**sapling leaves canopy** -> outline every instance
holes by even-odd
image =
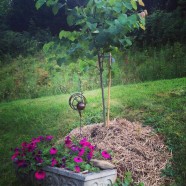
[[[138,5],[144,6],[143,0],[91,0],[81,3],[76,3],[77,5],[73,7],[69,7],[70,1],[66,0],[63,4],[59,4],[58,0],[36,0],[36,8],[40,8],[45,2],[47,6],[51,6],[55,15],[62,6],[66,6],[67,21],[70,26],[74,26],[77,30],[72,32],[62,30],[59,35],[60,39],[64,38],[68,39],[75,44],[84,41],[88,42],[88,49],[95,51],[103,51],[101,52],[110,51],[114,46],[119,48],[131,45],[132,43],[128,36],[133,30],[141,28],[144,29],[145,20],[139,17],[137,10]]]

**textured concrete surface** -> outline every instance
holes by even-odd
[[[117,173],[116,169],[110,170],[104,170],[98,173],[87,173],[89,174],[76,173],[67,170],[54,167],[47,167],[44,169],[47,173],[47,177],[46,177],[44,185],[47,186],[53,186],[51,185],[60,186],[110,186],[116,181]]]
[[[103,170],[98,173],[86,173],[88,174],[77,173],[63,169],[55,167],[46,167],[42,170],[45,170],[46,174],[46,178],[44,180],[40,181],[36,180],[34,176],[34,172],[32,172],[28,175],[20,174],[17,170],[17,176],[21,181],[24,186],[32,186],[30,185],[39,186],[112,186],[114,182],[115,183],[117,176],[117,171],[116,169],[108,170]]]

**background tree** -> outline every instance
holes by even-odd
[[[172,43],[177,42],[184,43],[186,40],[186,1],[184,0],[178,0],[180,1],[174,0],[176,1],[168,1],[164,2],[165,8],[161,10],[162,9],[158,9],[154,11],[147,17],[146,22],[146,28],[145,32],[141,32],[136,33],[137,38],[136,39],[138,46],[142,46],[146,47],[151,46],[159,46],[169,43],[174,44]]]

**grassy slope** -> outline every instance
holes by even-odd
[[[168,168],[166,174],[175,175],[180,186],[182,181],[186,180],[186,160],[184,156],[186,152],[186,107],[184,107],[186,100],[186,78],[180,79],[166,80],[123,86],[112,87],[111,94],[111,118],[124,117],[130,120],[135,120],[142,121],[146,125],[151,125],[167,137],[167,142],[174,155],[175,169]],[[68,99],[70,95],[61,95],[59,96],[45,97],[37,99],[20,100],[7,103],[2,103],[0,106],[0,123],[1,127],[0,134],[0,173],[0,185],[4,186],[7,185],[20,185],[16,181],[10,160],[11,154],[10,149],[21,143],[22,141],[38,135],[49,134],[54,135],[57,139],[68,133],[70,130],[78,125],[79,119],[78,114],[68,106]],[[100,90],[96,90],[83,93],[88,101],[87,107],[84,113],[84,123],[88,123],[99,122],[101,119],[101,94]]]

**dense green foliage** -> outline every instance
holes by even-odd
[[[166,137],[166,141],[170,149],[173,153],[173,167],[168,165],[164,173],[175,178],[179,186],[184,185],[186,177],[185,172],[186,172],[185,145],[186,145],[185,122],[186,111],[184,106],[186,93],[186,81],[185,77],[180,79],[157,81],[139,84],[112,87],[111,92],[111,118],[122,117],[132,121],[136,120],[141,121],[146,125],[150,125]],[[58,139],[64,136],[71,130],[79,125],[79,118],[78,113],[73,111],[68,105],[69,94],[64,95],[40,98],[34,100],[32,99],[14,101],[9,103],[0,103],[0,120],[1,118],[0,143],[1,165],[0,169],[1,173],[0,178],[0,185],[6,185],[13,186],[20,185],[16,181],[10,158],[12,153],[11,148],[19,144],[24,140],[26,141],[35,136],[48,134],[53,135]],[[83,112],[83,124],[95,123],[101,121],[101,90],[94,90],[92,91],[87,91],[83,94],[86,96],[88,103],[85,112]]]
[[[68,53],[63,51],[67,51],[67,47],[59,43],[50,42],[44,46],[43,51],[31,56],[24,57],[20,56],[14,59],[10,58],[11,63],[1,65],[0,75],[1,73],[0,87],[1,91],[0,96],[0,100],[9,101],[14,99],[27,98],[37,98],[42,96],[76,92],[80,90],[80,79],[82,91],[95,89],[100,87],[99,76],[99,71],[97,67],[97,58],[93,57],[90,59],[84,57],[77,59],[76,56],[69,57]],[[112,85],[126,84],[161,79],[167,79],[185,76],[185,68],[183,68],[186,64],[186,55],[184,52],[185,46],[179,43],[175,43],[173,46],[167,45],[160,48],[154,48],[150,47],[143,51],[138,51],[139,49],[132,48],[127,52],[122,52],[116,51],[112,53],[115,61],[112,65]],[[104,86],[107,87],[107,77],[108,73],[107,69],[108,60],[105,58],[104,65],[105,68],[104,73]]]
[[[136,40],[138,41],[139,45],[150,46],[157,46],[168,43],[180,42],[184,43],[185,40],[186,42],[186,17],[185,10],[180,7],[179,8],[172,12],[160,11],[156,11],[147,17],[146,22],[146,31],[143,33],[138,33],[138,36]],[[186,7],[186,2],[185,5]]]
[[[107,0],[98,1],[96,0],[89,0],[86,6],[77,6],[69,11],[69,7],[67,5],[67,21],[70,26],[76,26],[80,28],[80,32],[66,32],[64,31],[60,32],[60,38],[66,38],[70,40],[80,48],[84,49],[84,45],[87,45],[89,50],[92,50],[98,52],[106,52],[111,51],[113,47],[119,47],[117,48],[129,46],[132,44],[129,38],[128,39],[128,34],[136,29],[143,28],[144,23],[144,19],[136,13],[137,9],[138,2],[135,0],[127,0],[125,1],[119,0],[116,2],[112,0],[107,1]],[[83,46],[81,45],[83,41]]]

